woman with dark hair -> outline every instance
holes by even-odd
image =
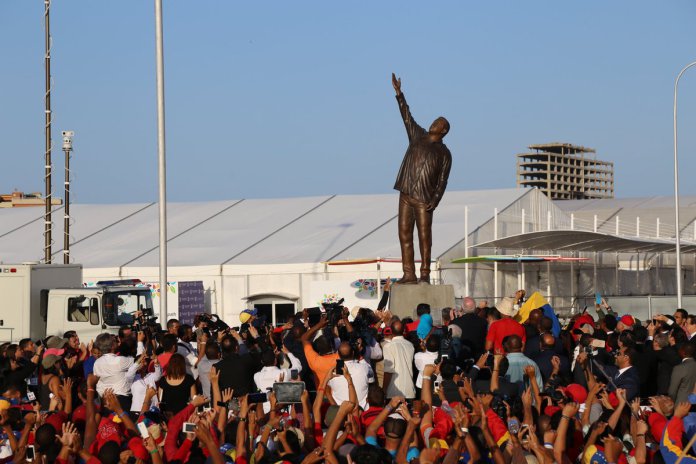
[[[37,399],[40,403],[42,410],[50,410],[51,394],[55,397],[62,397],[63,393],[61,387],[62,367],[61,365],[63,357],[59,355],[50,354],[43,357],[41,364],[43,369],[39,386],[39,394]]]
[[[168,364],[166,376],[160,382],[159,391],[160,405],[162,410],[174,414],[180,412],[196,394],[196,383],[192,376],[186,373],[186,360],[180,353],[174,353],[171,357]]]

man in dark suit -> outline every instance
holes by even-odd
[[[670,381],[668,394],[674,400],[675,404],[682,402],[688,402],[688,396],[693,390],[696,383],[696,361],[693,356],[696,351],[696,346],[692,343],[687,342],[680,345],[678,349],[679,356],[682,358],[682,362],[673,368]]]
[[[640,389],[640,381],[637,369],[634,365],[637,361],[638,353],[633,348],[627,347],[622,347],[617,353],[615,359],[615,366],[609,365],[604,365],[596,360],[590,361],[584,352],[578,355],[577,360],[582,366],[587,378],[589,378],[588,387],[591,388],[595,380],[591,372],[589,372],[591,362],[594,374],[607,383],[607,391],[612,392],[618,389],[624,389],[626,392],[626,399],[630,402],[639,395]]]
[[[231,335],[225,335],[221,342],[222,360],[214,365],[219,374],[218,384],[221,390],[231,387],[234,391],[234,397],[243,396],[257,390],[252,376],[263,367],[257,354],[240,354],[240,348],[238,340]]]
[[[681,359],[674,346],[670,345],[669,340],[669,333],[658,331],[654,324],[648,326],[649,337],[645,347],[651,350],[657,362],[656,377],[657,391],[657,395],[667,395],[672,371],[675,366],[679,365]]]
[[[476,315],[476,303],[474,299],[470,297],[466,297],[463,301],[462,306],[463,315],[452,320],[451,324],[455,325],[461,329],[462,358],[467,358],[478,359],[484,351],[486,334],[488,326],[486,320]]]
[[[534,356],[531,358],[538,364],[544,382],[547,382],[554,370],[554,364],[551,360],[556,356],[558,359],[559,369],[556,375],[560,375],[564,379],[570,379],[570,364],[568,358],[563,354],[558,354],[556,351],[556,338],[550,333],[543,333],[540,338],[540,351]]]

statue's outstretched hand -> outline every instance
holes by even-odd
[[[392,75],[392,83],[397,95],[400,95],[401,93],[401,80],[399,77],[398,80],[393,72]]]

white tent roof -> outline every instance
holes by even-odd
[[[590,200],[560,200],[554,201],[555,205],[568,214],[573,214],[579,227],[592,230],[594,226],[594,217],[597,216],[597,231],[616,235],[617,223],[618,222],[619,235],[626,235],[654,237],[675,237],[675,231],[674,196],[656,196],[637,198]],[[694,225],[696,218],[696,196],[680,196],[680,229],[684,238],[695,238]]]
[[[168,265],[173,266],[308,263],[335,260],[400,256],[397,228],[398,193],[378,195],[345,195],[276,199],[254,199],[168,204]],[[127,266],[158,266],[158,210],[156,202],[134,204],[78,204],[70,206],[74,223],[71,227],[71,257],[88,268]],[[469,206],[469,232],[491,219],[494,208],[503,209],[527,193],[524,189],[448,191],[435,213],[433,228],[433,257],[439,257],[465,238],[464,207]],[[0,262],[13,263],[40,260],[43,256],[43,210],[36,208],[9,208],[0,210]],[[62,263],[63,211],[60,206],[54,210],[53,219],[54,261]]]

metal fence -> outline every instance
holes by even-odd
[[[613,311],[621,315],[630,314],[641,320],[647,320],[658,314],[667,314],[672,315],[677,308],[677,299],[675,295],[616,296],[608,295],[602,295]],[[562,317],[569,317],[581,311],[586,307],[591,314],[595,315],[595,296],[574,297],[570,296],[552,296],[546,298],[557,314]],[[683,295],[682,299],[684,308],[691,313],[696,309],[696,295]],[[490,306],[497,300],[491,296],[479,296],[473,298],[477,301],[487,300]],[[457,299],[457,304],[461,305],[461,299]]]

